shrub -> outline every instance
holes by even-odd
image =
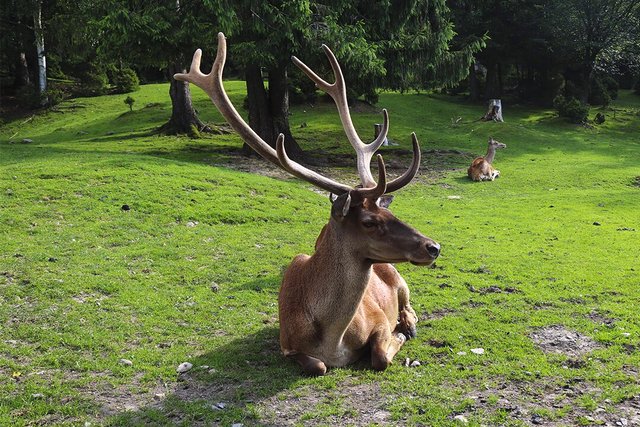
[[[610,98],[613,100],[617,99],[618,96],[619,84],[613,77],[609,76],[602,76],[601,80],[604,86],[609,94]]]
[[[51,107],[57,105],[64,100],[65,94],[63,90],[59,88],[49,87],[44,94],[46,101],[47,106]]]
[[[80,84],[75,93],[79,96],[97,96],[106,94],[108,89],[108,78],[105,71],[94,64],[90,64],[82,73],[80,76]]]
[[[553,102],[554,108],[557,109],[559,116],[568,118],[572,123],[582,123],[586,121],[589,110],[589,107],[573,97],[568,99],[561,95],[557,95]]]
[[[138,77],[135,71],[130,68],[123,68],[119,70],[115,70],[112,74],[111,82],[114,86],[114,93],[128,93],[133,92],[138,90],[140,82]]]
[[[591,81],[589,97],[589,102],[593,105],[599,105],[608,106],[611,101],[611,97],[608,91],[603,82],[600,78],[595,78]]]
[[[135,99],[130,96],[128,96],[124,101],[124,103],[128,105],[130,109],[131,112],[132,110],[134,102],[135,104]]]

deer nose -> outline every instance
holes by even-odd
[[[434,259],[438,257],[440,252],[440,245],[434,242],[430,242],[426,244],[427,253],[428,252],[430,256],[434,258]]]

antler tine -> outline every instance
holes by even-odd
[[[221,31],[218,35],[218,44],[216,57],[210,73],[205,75],[200,70],[202,50],[198,49],[194,54],[189,74],[179,73],[174,75],[175,79],[192,83],[199,87],[208,95],[225,119],[247,144],[263,157],[275,164],[289,171],[294,170],[293,174],[319,187],[337,194],[341,194],[349,191],[351,187],[322,176],[293,161],[289,161],[289,167],[285,167],[280,161],[276,150],[267,144],[259,135],[255,133],[239,114],[227,96],[222,81],[222,74],[226,58],[226,38]],[[284,136],[280,135],[277,139],[284,148]]]
[[[340,194],[351,191],[351,187],[337,183],[334,181],[306,168],[290,159],[286,152],[284,144],[284,136],[281,132],[278,137],[276,143],[276,151],[281,166],[293,175],[310,182],[323,189],[336,194]],[[341,191],[336,191],[336,185],[339,185]]]
[[[421,160],[421,153],[416,134],[412,132],[413,158],[412,162],[409,168],[404,174],[397,178],[387,184],[387,192],[390,193],[396,191],[405,186],[414,178],[419,168]]]
[[[383,109],[383,127],[381,132],[375,140],[368,144],[363,143],[356,131],[351,118],[346,95],[346,86],[340,66],[335,56],[329,47],[323,44],[322,47],[329,61],[335,77],[335,82],[330,84],[321,78],[306,65],[295,56],[292,57],[293,62],[323,91],[330,95],[333,99],[336,105],[347,138],[356,152],[357,158],[357,169],[362,182],[363,186],[367,188],[376,186],[376,184],[371,173],[370,166],[372,156],[377,151],[384,141],[387,135],[388,129],[388,113]]]
[[[351,191],[351,194],[356,194],[363,199],[361,200],[367,199],[376,200],[388,191],[388,188],[386,180],[386,170],[382,155],[378,154],[377,156],[378,170],[378,181],[375,187],[371,188],[357,188]]]

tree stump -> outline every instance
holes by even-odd
[[[375,123],[374,126],[374,138],[377,138],[380,133],[382,130],[382,124],[378,123]],[[385,137],[385,139],[383,143],[382,142],[382,146],[386,146],[390,145],[389,139]]]
[[[503,122],[502,110],[501,101],[500,99],[491,99],[489,103],[489,107],[487,113],[481,119],[485,121],[490,121]]]

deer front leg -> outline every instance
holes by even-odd
[[[377,324],[370,338],[371,356],[371,360],[372,368],[379,371],[385,370],[391,364],[393,359],[407,339],[405,335],[399,332],[391,332],[388,322],[385,317],[382,323]]]
[[[409,290],[407,284],[404,282],[399,286],[397,291],[398,299],[398,305],[399,313],[398,324],[396,327],[396,332],[399,332],[406,336],[407,339],[415,338],[417,335],[416,325],[418,320],[416,313],[412,308],[409,302]]]
[[[325,363],[320,360],[316,358],[302,353],[300,353],[289,356],[299,364],[304,372],[309,375],[314,376],[321,376],[325,374],[327,370]]]

